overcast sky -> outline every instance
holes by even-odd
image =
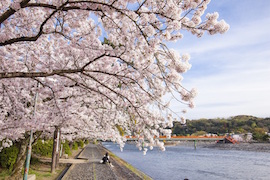
[[[188,112],[185,117],[189,119],[210,118],[226,118],[237,115],[251,115],[259,117],[270,117],[270,14],[270,0],[212,0],[208,7],[207,12],[219,12],[219,20],[223,19],[230,24],[230,29],[226,34],[211,36],[207,34],[200,38],[185,33],[183,39],[168,46],[177,50],[181,53],[186,52],[190,53],[191,57],[190,63],[192,64],[191,70],[184,74],[183,86],[190,88],[194,87],[197,88],[199,93],[195,101],[196,107]],[[184,105],[172,101],[171,106],[175,112],[180,112]]]

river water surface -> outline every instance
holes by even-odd
[[[147,154],[143,156],[143,152],[138,150],[135,145],[129,144],[125,145],[123,152],[121,152],[118,145],[110,142],[104,142],[103,146],[110,150],[119,157],[123,159],[155,180],[182,180],[186,178],[190,180],[234,180],[238,179],[245,180],[251,179],[258,180],[270,180],[270,152],[253,152],[247,151],[223,150],[197,147],[196,151],[193,147],[185,146],[167,146],[165,152],[160,151],[158,148],[154,148],[152,151],[148,150]]]

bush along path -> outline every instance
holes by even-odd
[[[103,146],[92,144],[88,144],[81,153],[78,158],[83,159],[88,159],[88,163],[73,164],[64,176],[63,180],[76,180],[80,179],[103,180],[108,180],[129,179],[133,180],[148,179],[152,179],[142,173],[134,173],[131,168],[126,167],[123,163],[124,161],[121,160],[113,155],[109,152],[110,157],[111,156],[110,160],[111,160],[113,167],[108,164],[101,164],[100,161],[107,150],[102,147]],[[137,169],[135,172],[138,171]]]

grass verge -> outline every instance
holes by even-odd
[[[36,164],[31,166],[29,172],[29,174],[35,174],[36,176],[36,180],[52,180],[57,179],[57,178],[62,171],[63,171],[66,166],[67,165],[61,164],[58,165],[60,166],[56,169],[55,173],[51,173],[51,164],[49,163],[40,162]]]
[[[65,168],[66,168],[67,164],[59,164],[59,166],[56,170],[55,173],[51,173],[51,163],[49,162],[42,162],[37,158],[33,156],[31,158],[31,163],[29,171],[29,174],[35,174],[36,176],[36,180],[54,180],[58,178],[58,177]],[[10,179],[10,174],[8,170],[0,168],[0,180],[5,180]],[[81,152],[82,149],[77,149],[79,150],[72,150],[72,154],[70,158],[75,158],[76,155]],[[23,176],[24,171],[23,169],[22,174]]]
[[[134,173],[138,176],[145,180],[152,180],[152,178],[151,178],[147,175],[137,169],[128,163],[117,156],[111,152],[109,150],[109,155],[116,161],[120,164],[124,166]]]
[[[4,180],[5,178],[9,176],[9,174],[8,170],[4,169],[1,169],[0,167],[0,180]]]

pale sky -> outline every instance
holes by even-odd
[[[176,43],[169,44],[169,47],[177,50],[181,53],[188,52],[191,56],[191,61],[192,67],[184,76],[183,86],[190,88],[194,87],[198,89],[199,94],[195,100],[196,107],[193,109],[188,109],[188,113],[184,115],[187,119],[212,118],[226,118],[237,115],[251,115],[259,117],[270,117],[270,13],[270,0],[212,0],[208,7],[207,12],[219,12],[219,20],[223,19],[230,25],[230,29],[226,34],[210,36],[206,34],[201,38],[185,33],[184,38]],[[176,112],[180,112],[183,106],[174,100],[171,104],[172,109]]]

